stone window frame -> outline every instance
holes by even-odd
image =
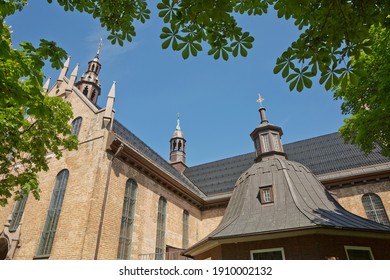
[[[118,247],[117,258],[118,259],[126,260],[131,258],[131,248],[133,231],[135,211],[136,201],[137,192],[138,186],[137,182],[133,179],[128,179],[126,182],[125,192],[123,205],[122,212],[121,224]]]
[[[348,245],[344,246],[345,252],[348,260],[355,260],[350,258],[350,253],[349,255],[348,250],[362,251],[366,251],[369,252],[370,258],[369,260],[374,260],[374,256],[372,252],[371,247],[359,246],[346,246]]]
[[[165,259],[165,243],[166,221],[166,215],[167,201],[165,197],[161,196],[159,200],[158,206],[157,221],[156,240],[155,255],[155,259],[157,260],[161,260]]]
[[[44,258],[49,258],[54,242],[56,232],[60,216],[62,205],[64,198],[67,185],[69,178],[69,169],[62,169],[57,175],[55,184],[46,217],[45,222],[40,238],[38,246],[36,255],[33,259]]]
[[[262,249],[250,250],[251,261],[252,260],[258,260],[254,258],[255,254],[258,254],[272,252],[281,252],[282,260],[283,260],[287,259],[285,257],[284,247],[280,247],[276,248],[272,248]]]

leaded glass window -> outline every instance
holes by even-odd
[[[79,134],[82,121],[82,117],[78,117],[72,121],[71,126],[71,130],[72,134],[77,135]]]
[[[182,247],[184,248],[188,248],[189,240],[189,212],[186,210],[184,210],[183,213],[183,230],[182,243]]]
[[[126,183],[125,195],[124,200],[122,214],[121,226],[119,242],[117,258],[120,259],[130,259],[131,252],[131,248],[133,229],[135,210],[136,199],[137,189],[137,184],[134,179],[129,179]]]
[[[372,220],[385,225],[390,225],[390,223],[387,214],[383,205],[382,201],[379,196],[373,193],[368,193],[364,195],[363,194],[362,201],[368,219]]]
[[[64,197],[69,175],[69,171],[65,169],[58,173],[55,185],[51,199],[43,230],[41,236],[37,252],[37,256],[41,256],[50,255],[58,223]]]
[[[164,197],[160,197],[158,205],[157,229],[156,240],[155,260],[160,260],[164,259],[165,249],[165,238],[166,218],[166,206],[167,202],[165,198]]]
[[[22,199],[17,201],[13,210],[12,214],[12,218],[10,224],[9,231],[12,232],[16,231],[19,225],[24,212],[25,207],[28,196],[28,194],[24,194]]]

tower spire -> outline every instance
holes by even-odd
[[[96,104],[98,98],[101,92],[101,85],[98,77],[101,67],[100,60],[99,62],[99,57],[102,45],[102,38],[98,45],[98,49],[96,54],[94,58],[90,62],[89,60],[87,71],[82,75],[80,80],[75,85],[83,94],[95,104]]]
[[[180,113],[177,113],[177,123],[176,130],[181,130],[180,125]]]
[[[281,141],[281,137],[283,133],[282,129],[278,126],[269,123],[266,117],[266,110],[262,103],[264,100],[259,93],[259,98],[255,101],[261,104],[259,110],[261,122],[259,126],[250,134],[251,137],[254,142],[256,150],[256,157],[255,161],[257,162],[278,156],[286,158]]]
[[[95,58],[99,58],[100,51],[103,44],[103,40],[101,37],[99,44],[98,43],[98,48],[97,52],[95,56]]]
[[[170,162],[172,166],[176,168],[179,172],[183,173],[186,168],[187,168],[186,163],[186,141],[183,133],[180,126],[180,115],[178,112],[177,117],[177,124],[174,132],[170,140]]]

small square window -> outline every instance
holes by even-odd
[[[350,260],[372,260],[374,259],[370,247],[366,247],[350,246],[345,246],[345,250],[348,258]]]
[[[273,203],[274,201],[273,193],[272,188],[272,186],[267,186],[265,187],[260,187],[257,199],[258,198],[261,204],[266,204]]]

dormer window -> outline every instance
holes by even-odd
[[[267,186],[263,187],[260,187],[259,189],[258,198],[261,204],[269,204],[274,202],[273,192],[272,190],[272,186]]]

